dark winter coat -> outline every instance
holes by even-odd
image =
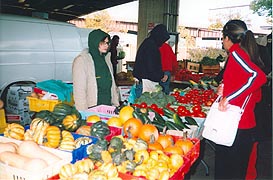
[[[163,43],[169,39],[170,38],[169,34],[165,25],[161,24],[155,26],[150,33],[150,36],[145,39],[140,46],[137,52],[133,72],[133,76],[140,80],[144,79],[148,79],[155,82],[159,82],[163,78],[164,74],[162,70],[161,59],[160,51],[159,49]]]

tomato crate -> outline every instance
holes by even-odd
[[[23,180],[39,180],[46,179],[55,175],[58,174],[62,166],[71,162],[72,158],[71,152],[67,152],[55,149],[42,146],[41,147],[54,154],[60,157],[62,159],[61,160],[55,163],[50,165],[44,169],[37,171],[29,171],[13,167],[6,164],[0,162],[0,179],[4,179]],[[1,136],[0,137],[0,142],[11,142],[15,143],[19,145],[22,141],[21,141],[14,139]]]
[[[53,111],[54,108],[56,104],[60,103],[62,101],[56,100],[44,100],[32,97],[25,97],[28,99],[29,103],[29,109],[30,111],[39,112],[43,110],[46,110]]]

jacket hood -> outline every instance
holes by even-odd
[[[99,53],[98,46],[99,48],[99,43],[107,37],[108,37],[108,38],[110,42],[110,35],[103,31],[99,29],[96,29],[89,33],[88,42],[89,51],[91,54],[95,54]]]
[[[165,25],[161,24],[160,24],[156,26],[155,26],[150,33],[150,37],[155,40],[156,43],[159,47],[166,41],[170,38],[170,36],[167,30],[167,27]]]

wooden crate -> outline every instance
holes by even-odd
[[[220,71],[220,65],[210,65],[212,66],[206,65],[202,65],[202,72],[205,74],[213,74],[221,72]]]
[[[200,64],[198,63],[191,62],[187,62],[187,69],[190,71],[195,72],[199,72]]]

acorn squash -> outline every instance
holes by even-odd
[[[10,138],[11,138],[19,140],[23,140],[24,139],[24,135],[25,131],[23,126],[19,124],[15,123],[10,123],[12,124],[7,124],[9,125],[5,128],[4,132],[4,136]]]
[[[91,133],[90,131],[91,136],[94,136],[99,138],[100,139],[104,139],[105,137],[106,136],[110,134],[110,129],[108,125],[106,125],[108,124],[102,121],[99,121],[97,122],[93,124],[92,123],[91,129]]]

